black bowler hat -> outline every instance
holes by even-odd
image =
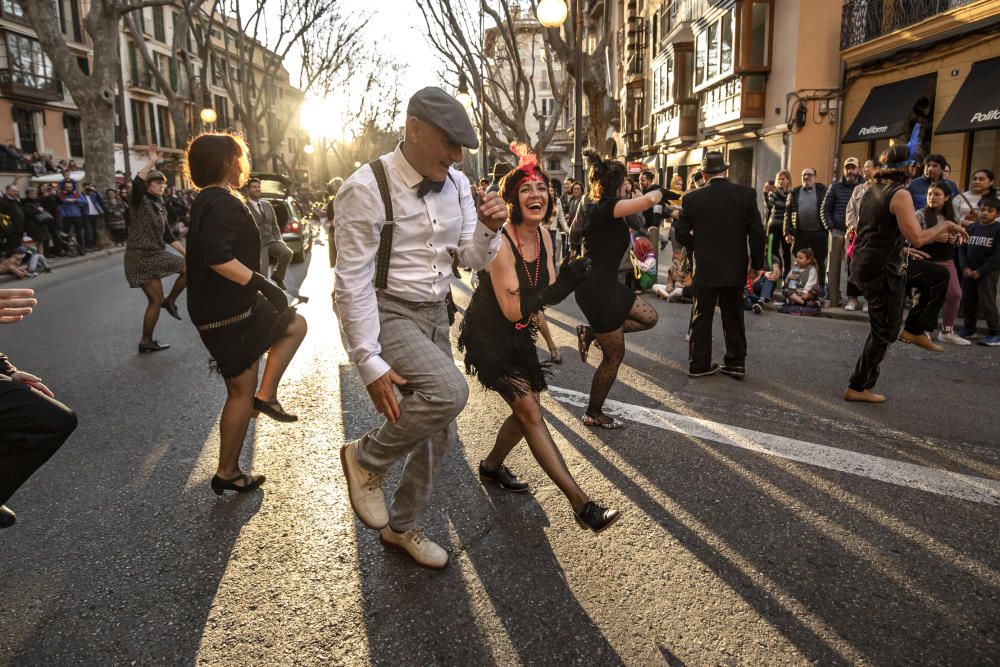
[[[441,129],[449,140],[471,149],[478,148],[479,144],[478,138],[466,111],[460,102],[441,88],[435,87],[426,87],[417,92],[410,98],[407,108],[407,114],[421,119]]]
[[[706,173],[711,174],[721,173],[729,169],[730,165],[726,163],[722,153],[717,151],[706,152],[703,157],[701,165],[701,170]]]

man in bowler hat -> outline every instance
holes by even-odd
[[[457,437],[456,418],[466,404],[469,386],[452,359],[446,298],[450,292],[452,253],[462,265],[481,271],[496,256],[501,240],[499,230],[506,218],[506,205],[498,194],[478,191],[478,211],[468,178],[451,166],[462,160],[463,147],[478,147],[477,135],[462,104],[438,87],[419,90],[408,102],[404,141],[393,151],[362,167],[346,180],[335,199],[337,261],[335,269],[335,298],[349,356],[357,368],[375,408],[386,417],[382,425],[341,449],[341,460],[353,509],[364,525],[380,531],[382,545],[405,552],[421,566],[439,570],[449,564],[446,550],[424,537],[416,522],[429,504],[435,473]],[[396,461],[406,458],[401,481],[388,508],[383,491],[384,475]],[[391,247],[380,248],[381,229],[388,224],[388,206],[392,207]],[[389,190],[387,207],[379,180]],[[375,268],[389,266],[387,275]]]
[[[729,166],[720,152],[707,152],[703,158],[701,170],[708,184],[684,195],[683,208],[676,226],[676,237],[693,258],[692,286],[694,294],[689,346],[689,377],[703,377],[720,372],[741,379],[746,376],[745,361],[747,349],[742,303],[742,290],[750,274],[755,280],[764,272],[765,237],[754,189],[732,183],[726,177]],[[720,308],[726,345],[726,354],[722,366],[712,362],[712,324],[716,303]]]

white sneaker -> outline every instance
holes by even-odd
[[[401,533],[394,531],[391,527],[387,526],[380,531],[379,539],[383,546],[406,553],[420,566],[431,569],[443,569],[448,565],[449,559],[448,553],[440,546],[426,538],[423,534],[422,529],[417,528]]]
[[[843,308],[846,311],[854,311],[858,310],[859,305],[857,299],[850,299],[847,304],[844,305]]]
[[[387,526],[389,521],[383,490],[384,472],[375,472],[364,469],[357,460],[358,440],[341,447],[340,456],[345,478],[347,482],[350,502],[353,509],[360,520],[370,528],[378,530]]]
[[[940,342],[947,342],[955,345],[966,346],[971,345],[971,341],[961,337],[953,331],[941,331],[936,339]]]

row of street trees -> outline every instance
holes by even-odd
[[[609,11],[600,12],[596,18],[588,12],[584,18],[583,32],[594,37],[583,53],[581,71],[577,71],[574,54],[577,26],[570,17],[561,28],[543,28],[536,19],[537,0],[481,0],[477,3],[448,0],[416,0],[425,20],[429,41],[446,65],[446,75],[455,87],[463,77],[471,81],[480,106],[485,105],[489,119],[486,125],[486,141],[489,149],[497,154],[509,154],[509,143],[524,143],[541,156],[554,138],[557,123],[543,121],[561,117],[566,105],[571,104],[575,77],[580,77],[589,109],[585,122],[585,143],[602,146],[615,113],[614,103],[607,90],[608,73],[605,52],[612,31]],[[540,130],[532,135],[528,118],[538,119]],[[542,109],[542,98],[552,99],[553,109]],[[492,35],[486,40],[482,26]],[[481,107],[476,117],[482,118]]]
[[[122,22],[166,99],[178,138],[183,143],[202,128],[196,114],[188,113],[209,99],[208,78],[212,58],[223,57],[225,66],[218,68],[232,108],[258,164],[270,164],[281,156],[278,151],[289,126],[289,120],[271,112],[275,103],[276,77],[283,75],[283,64],[293,51],[300,59],[299,86],[323,97],[339,84],[356,74],[359,63],[366,63],[362,33],[369,16],[342,12],[340,0],[92,0],[82,25],[94,46],[93,61],[85,72],[60,29],[56,0],[21,0],[25,13],[54,69],[80,110],[88,178],[102,187],[113,183],[115,107],[121,68],[119,41]],[[183,77],[169,77],[159,69],[141,28],[138,15],[145,7],[179,7],[174,26],[173,51],[180,59],[185,72]],[[196,76],[193,55],[203,64],[200,76]],[[234,80],[233,72],[239,72],[239,80]]]

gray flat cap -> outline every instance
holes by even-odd
[[[421,119],[441,129],[449,139],[465,147],[474,149],[479,147],[479,142],[474,128],[465,109],[460,102],[441,88],[435,87],[426,87],[417,92],[410,98],[407,108],[407,114]]]

